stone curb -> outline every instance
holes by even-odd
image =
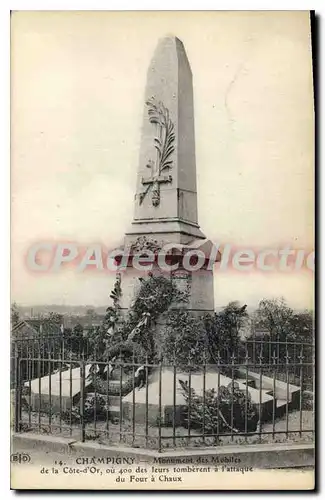
[[[240,465],[260,469],[288,468],[314,466],[314,456],[315,452],[313,443],[291,444],[285,443],[225,446],[216,448],[187,449],[159,452],[152,450],[134,448],[106,446],[95,442],[87,442],[83,443],[72,439],[52,436],[42,436],[30,433],[13,433],[12,438],[12,450],[17,451],[21,448],[35,449],[50,452],[56,452],[73,456],[98,457],[116,456],[121,457],[131,457],[141,462],[145,461],[168,464],[190,457],[194,462],[198,459],[204,457],[208,460],[214,458],[224,460],[224,463],[234,463],[234,459],[240,459]]]

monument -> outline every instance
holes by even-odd
[[[160,249],[168,244],[172,247],[169,253],[181,262],[185,255],[189,258],[199,250],[206,256],[210,256],[213,245],[204,235],[198,224],[194,118],[192,73],[183,43],[175,36],[168,36],[159,41],[148,69],[144,101],[144,111],[139,160],[134,201],[134,215],[131,227],[125,235],[124,247],[138,252],[149,248]],[[205,262],[199,270],[190,271],[181,265],[174,275],[189,282],[190,291],[187,307],[195,314],[213,313],[214,309],[213,268],[210,260],[210,268]],[[121,275],[121,285],[122,289],[121,306],[123,310],[128,310],[138,286],[139,271],[135,270],[131,263]],[[154,263],[154,272],[159,272],[157,262]],[[215,261],[220,257],[216,250]]]
[[[220,254],[202,232],[198,223],[193,90],[192,73],[183,43],[175,36],[168,36],[159,41],[148,70],[144,102],[144,112],[134,206],[134,215],[131,227],[125,235],[124,247],[143,254],[149,249],[158,252],[164,245],[170,244],[172,260],[181,264],[176,272],[170,271],[180,282],[185,279],[189,285],[189,299],[186,307],[192,314],[201,316],[214,311],[213,263],[220,260]],[[171,425],[174,417],[179,426],[183,419],[182,413],[185,402],[178,379],[187,380],[188,374],[178,370],[176,377],[171,368],[164,367],[160,375],[156,371],[149,377],[147,389],[135,390],[123,397],[123,416],[128,419],[133,415],[136,421],[143,422],[145,414],[149,410],[148,417],[151,425],[156,425],[159,418],[164,425]],[[249,392],[252,401],[258,407],[263,419],[272,413],[275,396],[272,391],[273,387],[264,376],[262,386],[254,378],[254,373],[237,373],[236,384],[244,392]],[[122,295],[120,302],[122,309],[128,311],[140,286],[139,278],[145,273],[133,268],[131,259],[127,268],[120,274]],[[234,381],[212,368],[207,371],[205,378],[205,389],[231,385]],[[206,258],[203,265],[198,269],[189,270],[182,267],[183,258],[201,251]],[[203,373],[192,374],[192,386],[199,395],[203,390]],[[276,383],[277,409],[286,404],[282,388]],[[299,388],[290,385],[290,394],[298,394]],[[153,273],[161,271],[155,259]],[[157,331],[164,321],[163,317],[157,325]]]
[[[121,256],[127,251],[128,258],[126,268],[119,273],[113,300],[119,300],[119,311],[129,311],[147,271],[134,266],[132,256],[152,253],[152,274],[163,274],[176,279],[179,287],[186,286],[188,301],[181,305],[194,315],[201,316],[214,312],[213,264],[220,259],[219,253],[201,231],[198,222],[192,74],[183,44],[177,37],[169,36],[159,42],[148,70],[139,161],[134,202],[134,217],[121,248]],[[157,426],[157,422],[167,426],[183,424],[186,402],[179,382],[189,380],[189,370],[183,370],[160,365],[160,370],[154,368],[140,387],[134,384],[136,366],[122,390],[122,379],[105,377],[97,391],[103,388],[103,394],[108,397],[110,416],[142,423],[145,417],[150,425]],[[191,373],[191,387],[200,396],[207,390],[222,386],[227,387],[236,385],[243,393],[248,395],[259,410],[259,419],[263,420],[273,413],[278,415],[290,404],[295,409],[299,403],[300,391],[298,387],[249,371],[245,367],[237,371],[231,377],[223,375],[215,366],[210,365],[204,372]],[[69,409],[77,402],[80,394],[80,368],[74,369],[33,380],[30,385],[31,392],[30,405],[35,410],[48,407],[50,400],[54,410]],[[131,342],[150,322],[150,314],[146,311],[126,339]],[[165,256],[166,267],[162,270],[158,258],[167,244],[169,249]],[[155,323],[155,335],[164,324],[164,316]],[[198,256],[198,251],[204,257],[199,264],[191,262],[191,257]],[[91,365],[86,364],[86,374],[88,378]],[[170,268],[173,263],[178,263],[178,270]],[[91,384],[87,378],[86,390],[97,382]],[[122,352],[119,345],[114,359]],[[142,372],[146,371],[142,364]]]
[[[179,287],[187,286],[189,300],[183,305],[195,315],[214,313],[213,264],[219,257],[217,250],[211,263],[212,244],[204,235],[198,224],[193,92],[192,75],[188,59],[182,42],[174,36],[168,36],[159,41],[148,70],[144,101],[144,112],[134,206],[134,215],[131,227],[127,233],[121,251],[130,250],[131,255],[144,254],[150,249],[157,255],[166,245],[171,245],[168,254],[173,263],[178,263],[177,271],[169,268],[162,270],[156,258],[153,263],[153,274],[163,274],[176,279]],[[80,389],[80,375],[75,368],[70,389],[69,371],[33,380],[31,386],[32,406],[37,409],[41,406],[40,393],[43,407],[49,402],[49,378],[51,382],[51,400],[55,407],[61,404],[64,409],[70,408]],[[140,271],[134,267],[132,259],[129,259],[126,269],[118,273],[121,292],[119,299],[119,309],[127,313],[140,287],[145,270]],[[136,409],[136,420],[142,421],[146,402],[146,388],[123,394],[123,414],[127,419],[134,402]],[[172,404],[171,385],[171,373],[165,367],[162,374],[162,406],[165,423],[169,422]],[[147,382],[148,388],[147,402],[153,422],[157,420],[158,403],[157,373],[153,373]],[[118,381],[110,380],[109,387],[110,406],[115,402],[110,410],[114,415],[120,411],[118,401],[122,395],[117,388],[116,394],[111,393]],[[198,269],[193,262],[190,270],[183,266],[184,258],[197,255],[198,250],[205,256]],[[180,419],[184,399],[178,387],[176,400],[177,414]],[[164,317],[156,323],[156,334],[164,322]],[[147,318],[144,317],[134,330],[139,330]]]

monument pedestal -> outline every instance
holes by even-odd
[[[166,241],[159,241],[156,236],[149,238],[143,235],[132,243],[128,242],[121,249],[121,255],[128,253],[127,267],[121,267],[120,272],[122,295],[120,301],[121,309],[125,311],[129,309],[141,286],[141,280],[147,277],[149,272],[154,275],[160,275],[177,280],[178,285],[181,290],[189,292],[188,302],[182,305],[196,314],[212,313],[214,309],[213,265],[220,260],[220,254],[217,248],[209,239],[192,239],[187,245],[168,241],[169,248],[166,247]],[[133,264],[135,257],[151,255],[154,251],[154,257],[148,265],[142,264],[141,270]]]
[[[161,275],[167,278],[175,280],[179,289],[183,291],[187,290],[188,294],[188,301],[185,303],[181,303],[181,306],[192,312],[196,315],[201,315],[214,312],[214,294],[213,271],[206,269],[201,269],[193,273],[182,269],[172,272],[163,271],[155,264],[151,272],[154,275]],[[132,304],[141,286],[141,279],[148,279],[148,271],[140,271],[131,266],[120,272],[122,294],[120,300],[121,311],[125,312],[129,311]],[[180,304],[175,304],[170,307],[180,308]]]

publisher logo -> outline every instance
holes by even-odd
[[[11,463],[29,463],[31,459],[28,453],[13,453],[12,455],[11,453],[10,459]]]

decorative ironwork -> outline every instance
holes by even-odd
[[[156,126],[157,131],[157,135],[154,139],[154,145],[156,149],[156,160],[149,159],[149,160],[146,166],[151,169],[151,177],[147,179],[142,178],[142,185],[147,186],[144,192],[140,193],[139,199],[141,204],[146,195],[152,187],[152,202],[153,206],[158,206],[160,203],[160,184],[172,182],[172,175],[163,175],[163,172],[171,168],[173,163],[170,157],[175,150],[174,143],[175,140],[174,125],[169,115],[169,111],[161,101],[156,101],[155,97],[151,97],[146,103],[148,109],[149,121]]]

